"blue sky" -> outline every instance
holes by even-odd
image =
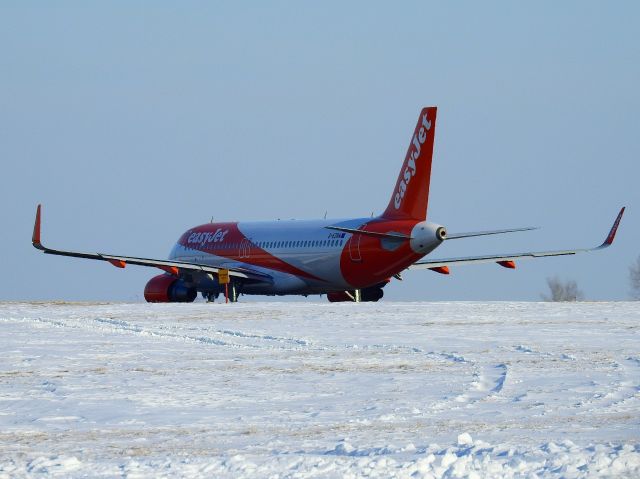
[[[382,212],[388,201],[420,108],[431,104],[439,107],[428,219],[446,225],[451,232],[535,225],[539,231],[446,243],[433,254],[437,257],[599,245],[621,205],[629,206],[613,248],[599,254],[521,262],[515,272],[491,265],[457,267],[448,278],[425,270],[407,273],[403,282],[389,285],[386,298],[401,300],[538,300],[550,275],[576,280],[588,299],[627,299],[629,265],[640,255],[638,219],[640,138],[640,61],[639,4],[630,2],[591,2],[463,2],[452,5],[427,2],[380,3],[370,2],[65,2],[47,3],[3,2],[0,8],[0,145],[4,179],[1,194],[5,277],[0,294],[1,299],[140,300],[145,282],[156,272],[134,266],[121,271],[106,264],[42,255],[31,247],[30,236],[36,203],[44,203],[43,240],[55,247],[164,258],[181,232],[205,221],[298,218],[361,216]]]

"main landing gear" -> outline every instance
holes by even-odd
[[[202,297],[208,302],[214,302],[219,296],[221,292],[225,298],[225,303],[234,303],[238,301],[239,293],[239,288],[237,284],[231,282],[225,285],[221,285],[221,291],[207,292],[202,292]]]
[[[351,290],[345,291],[331,292],[327,294],[327,299],[331,302],[377,302],[383,297],[384,293],[381,287],[370,287],[368,288]]]
[[[238,295],[239,297],[238,289],[237,285],[233,282],[231,282],[225,285],[225,296],[226,302],[229,302],[234,303],[238,301]]]

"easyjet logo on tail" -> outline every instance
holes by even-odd
[[[413,176],[415,176],[417,170],[416,161],[419,157],[421,153],[422,146],[425,142],[427,137],[427,132],[431,129],[432,123],[427,117],[426,112],[422,118],[421,126],[417,134],[414,133],[412,140],[413,149],[408,154],[406,165],[403,175],[400,179],[394,198],[394,203],[395,209],[399,209],[401,205],[409,184]]]

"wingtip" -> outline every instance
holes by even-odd
[[[605,240],[601,246],[603,247],[610,246],[613,242],[626,207],[622,207],[616,219],[613,224],[611,229]]]
[[[41,241],[41,204],[37,205],[36,215],[33,232],[32,239],[32,243],[34,247],[41,249],[42,246]]]

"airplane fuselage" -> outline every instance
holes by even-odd
[[[386,220],[378,217],[341,220],[294,220],[259,222],[208,223],[187,230],[173,247],[169,259],[231,269],[249,268],[253,271],[261,271],[273,278],[272,282],[257,282],[244,284],[241,291],[246,294],[315,294],[369,287],[385,282],[437,247],[443,241],[435,234],[440,225],[412,220]],[[403,241],[359,235],[328,229],[328,225],[381,233],[396,233],[411,236],[415,240]],[[207,289],[200,278],[198,290]],[[219,286],[212,280],[209,289],[214,290]]]

